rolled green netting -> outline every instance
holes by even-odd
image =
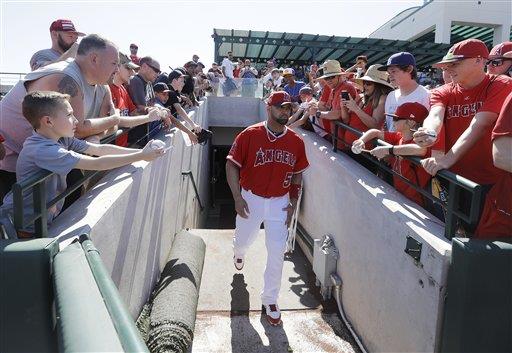
[[[152,353],[175,352],[186,352],[192,343],[200,284],[205,254],[205,243],[201,238],[182,230],[175,237],[167,264],[162,272],[160,280],[153,293],[151,302],[145,305],[137,322],[138,327],[147,343],[148,348]]]

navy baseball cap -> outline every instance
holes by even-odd
[[[416,68],[416,64],[414,56],[411,53],[407,52],[400,52],[392,55],[388,58],[387,64],[378,68],[379,71],[386,71],[388,67],[393,66],[406,66],[410,65]]]
[[[173,80],[179,78],[179,77],[183,77],[185,76],[181,71],[176,69],[177,70],[173,70],[170,74],[169,72],[168,79],[171,84]]]

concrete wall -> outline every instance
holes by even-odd
[[[190,177],[181,175],[182,171],[192,170],[204,206],[208,204],[209,147],[197,145],[189,147],[185,146],[181,133],[177,130],[168,142],[175,147],[161,158],[150,163],[142,161],[109,172],[85,195],[57,218],[49,231],[51,236],[60,238],[62,248],[74,238],[84,232],[89,233],[114,281],[134,318],[138,315],[166,262],[174,236],[179,231],[184,228],[201,228],[206,218],[206,211],[200,212]],[[199,108],[192,114],[192,118],[203,126],[207,126],[207,102],[203,102]],[[163,133],[159,138],[165,140]]]
[[[240,97],[208,97],[208,109],[209,125],[217,127],[246,127],[261,121],[263,116],[263,121],[267,115],[261,115],[262,107],[265,105],[261,99]]]
[[[376,38],[407,40],[414,40],[424,34],[435,28],[435,43],[450,43],[451,25],[454,24],[478,26],[491,27],[495,27],[494,40],[494,45],[504,41],[508,41],[510,37],[512,5],[510,1],[473,1],[469,2],[449,1],[440,1],[434,0],[416,12],[408,16],[401,21],[393,19],[372,33],[369,37]]]
[[[408,200],[389,186],[345,155],[333,153],[323,139],[314,134],[301,130],[306,144],[307,153],[311,166],[304,174],[304,192],[299,221],[306,231],[314,238],[320,238],[326,234],[332,234],[340,254],[337,270],[343,281],[343,305],[350,321],[370,352],[433,352],[439,340],[439,326],[442,320],[442,303],[445,286],[451,245],[443,236],[443,225],[431,215]],[[416,264],[404,251],[408,234],[423,244],[420,263]]]

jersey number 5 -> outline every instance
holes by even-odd
[[[286,172],[285,178],[283,182],[283,188],[288,188],[290,186],[293,175],[293,173],[292,172],[288,172],[287,174]]]

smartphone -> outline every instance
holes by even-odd
[[[341,98],[344,100],[350,100],[349,93],[346,91],[342,91],[341,94]]]

